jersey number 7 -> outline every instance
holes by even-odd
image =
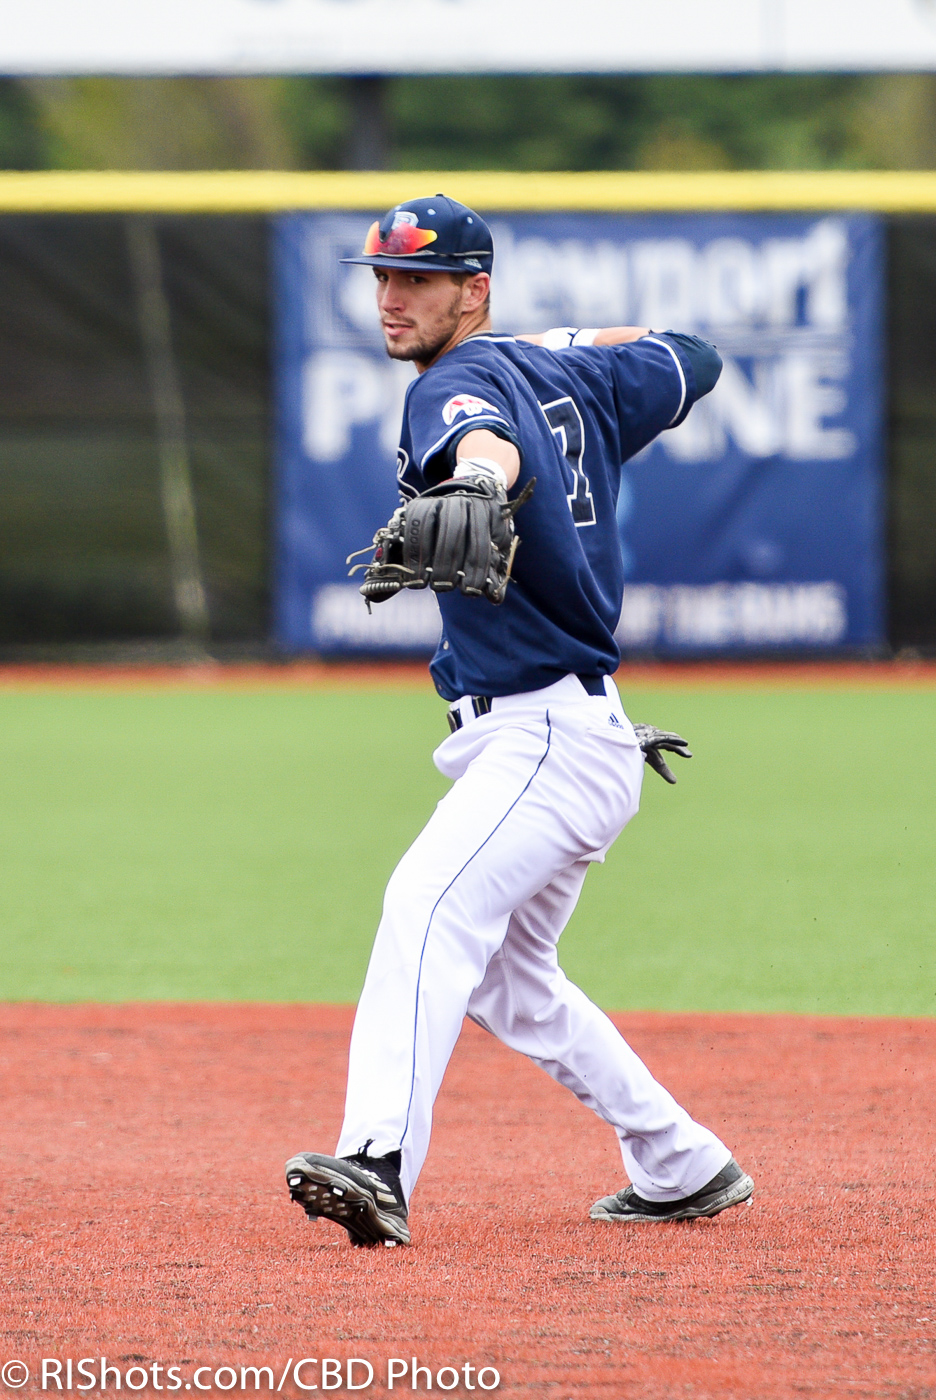
[[[554,435],[558,439],[565,462],[571,471],[573,488],[567,497],[575,528],[596,524],[596,519],[593,499],[583,465],[585,432],[581,413],[571,397],[564,397],[549,403],[540,405]]]

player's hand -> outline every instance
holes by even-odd
[[[677,780],[660,751],[665,750],[683,758],[691,758],[692,754],[685,739],[673,732],[662,731],[649,724],[635,723],[633,727],[640,747],[648,765],[669,783],[675,784]]]

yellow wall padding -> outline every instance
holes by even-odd
[[[301,209],[352,209],[383,210],[402,200],[442,191],[483,211],[564,210],[619,211],[693,210],[871,210],[891,213],[936,212],[936,171],[626,172],[311,172],[247,171],[167,172],[73,171],[21,172],[0,172],[0,212],[87,212],[254,213]]]

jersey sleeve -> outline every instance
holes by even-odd
[[[681,419],[685,417],[693,403],[710,392],[716,384],[722,370],[722,360],[715,346],[696,335],[668,330],[660,335],[660,339],[677,349],[685,365],[686,360],[692,372],[695,389],[694,399],[688,400]]]
[[[411,479],[415,470],[427,485],[450,476],[454,468],[457,445],[467,433],[483,428],[519,446],[515,411],[508,394],[484,368],[461,361],[460,357],[447,364],[444,360],[427,370],[412,386],[407,397],[404,420]]]
[[[721,368],[721,361],[714,347],[697,337],[666,332],[643,337],[636,341],[610,347],[612,383],[618,412],[623,460],[632,456],[666,429],[678,426],[685,418],[693,404],[713,387]]]

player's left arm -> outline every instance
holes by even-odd
[[[453,445],[454,468],[450,477],[438,481],[403,504],[373,538],[374,557],[368,564],[355,564],[350,573],[364,568],[364,581],[360,588],[369,608],[405,589],[430,588],[438,593],[458,590],[466,596],[483,597],[496,604],[503,602],[518,542],[512,519],[532,493],[536,478],[531,478],[515,500],[509,502],[506,494],[519,475],[520,452],[513,442],[486,428],[466,431]],[[347,563],[368,551],[367,547],[348,556]]]
[[[501,482],[505,490],[509,490],[517,481],[521,463],[520,453],[514,443],[487,429],[473,429],[458,440],[456,451],[456,463],[453,476],[459,478],[481,475],[488,475]]]

